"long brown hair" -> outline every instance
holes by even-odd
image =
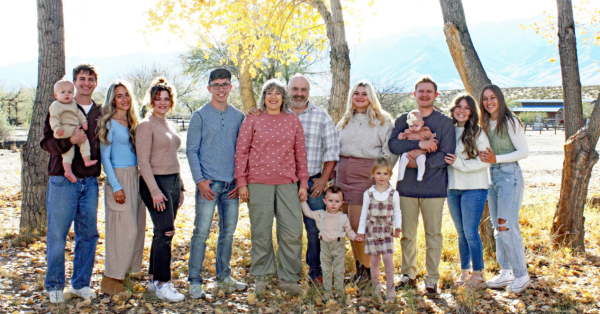
[[[469,94],[467,93],[458,93],[452,101],[452,107],[450,108],[451,118],[456,126],[458,122],[454,115],[455,110],[464,99],[469,106],[470,112],[469,118],[464,126],[464,130],[460,138],[465,148],[463,152],[468,155],[469,159],[475,159],[479,153],[477,146],[477,139],[482,129],[479,125],[479,117],[476,100]]]
[[[146,92],[145,96],[143,100],[143,104],[146,108],[146,116],[152,115],[153,102],[155,97],[162,91],[167,91],[171,99],[172,103],[170,110],[172,112],[175,107],[176,103],[177,93],[175,86],[170,83],[166,78],[162,77],[156,77],[152,82],[150,86]]]
[[[510,111],[506,105],[505,98],[501,89],[495,85],[491,84],[485,86],[482,90],[480,94],[479,101],[479,105],[481,113],[480,123],[482,128],[487,131],[491,117],[491,115],[485,108],[483,102],[484,95],[485,91],[490,90],[493,92],[497,99],[498,105],[498,118],[496,128],[495,130],[496,134],[502,134],[507,131],[507,121],[509,121],[514,131],[516,128],[515,121],[519,123],[521,126],[523,125],[519,118]]]
[[[130,96],[130,107],[127,111],[126,117],[129,125],[129,137],[133,152],[135,152],[136,143],[135,142],[136,131],[139,123],[137,104],[133,93],[134,91],[130,84],[123,80],[116,80],[109,87],[104,104],[101,109],[101,117],[98,126],[98,138],[102,144],[110,144],[107,139],[108,135],[108,129],[107,124],[116,112],[116,106],[114,100],[116,96],[115,91],[117,87],[122,86],[126,89]]]

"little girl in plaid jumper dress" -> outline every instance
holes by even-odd
[[[365,253],[371,256],[371,272],[374,288],[374,295],[379,297],[381,292],[381,284],[379,278],[380,272],[379,267],[382,257],[384,262],[386,277],[386,294],[388,300],[395,299],[393,252],[394,237],[400,237],[402,222],[399,201],[399,194],[388,183],[392,173],[392,167],[389,160],[383,156],[375,160],[371,173],[375,179],[376,184],[364,192],[363,204],[363,208],[356,238],[357,241],[366,241],[365,249]]]

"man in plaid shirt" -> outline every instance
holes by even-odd
[[[287,89],[292,99],[292,106],[290,112],[296,113],[302,124],[305,135],[305,142],[307,153],[308,169],[310,177],[309,182],[309,196],[307,202],[312,211],[325,210],[325,204],[323,200],[323,191],[336,164],[339,159],[339,137],[333,121],[326,111],[314,105],[308,100],[310,89],[310,83],[302,74],[296,74],[289,80]],[[306,256],[306,260],[309,267],[309,276],[315,284],[322,285],[322,274],[320,262],[320,244],[318,236],[319,232],[314,219],[304,216],[304,221],[308,242]]]

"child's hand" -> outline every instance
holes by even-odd
[[[394,236],[396,238],[398,238],[400,235],[402,231],[400,228],[396,228],[398,229],[395,229],[393,237]]]
[[[57,129],[56,133],[58,137],[59,136],[63,136],[64,134],[64,130],[62,129]]]
[[[402,132],[403,133],[399,133],[398,138],[400,140],[406,139],[406,134]]]
[[[355,240],[357,242],[364,242],[364,238],[365,238],[364,234],[357,234]]]
[[[89,130],[88,129],[88,124],[89,123],[86,122],[82,123],[82,129],[85,131]]]

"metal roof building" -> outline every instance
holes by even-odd
[[[521,107],[513,108],[512,111],[517,113],[524,112],[546,112],[549,118],[554,118],[557,112],[564,108],[564,99],[521,99],[516,101],[521,103]],[[587,103],[592,103],[592,105],[595,105],[595,99],[583,99],[582,102]]]

